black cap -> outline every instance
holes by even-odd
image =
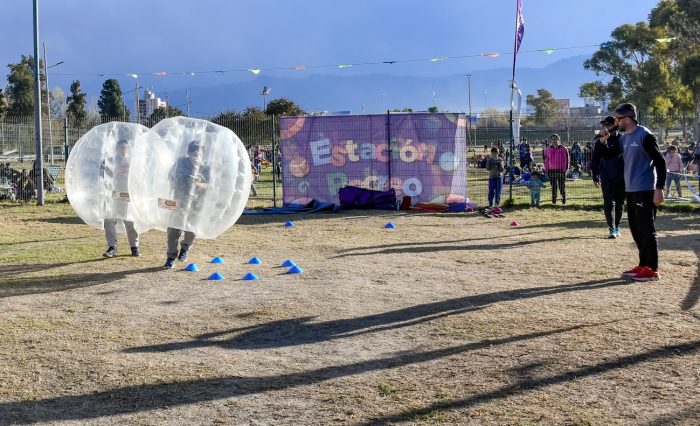
[[[635,105],[630,103],[623,103],[618,105],[614,112],[618,115],[624,117],[628,117],[632,118],[636,123],[637,119],[637,110]]]
[[[615,124],[615,120],[614,117],[610,116],[608,116],[599,123],[601,124],[608,124],[613,125]]]

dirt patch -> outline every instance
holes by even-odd
[[[98,259],[104,247],[102,234],[70,219],[70,211],[58,211],[58,221],[7,209],[0,225],[32,230],[0,237],[0,424],[51,422],[110,424],[384,424],[388,423],[469,424],[697,424],[700,420],[700,272],[700,221],[697,216],[662,214],[658,220],[662,282],[639,284],[620,278],[620,272],[636,265],[637,251],[626,227],[619,240],[608,240],[601,212],[570,210],[521,210],[502,219],[460,214],[359,213],[305,216],[248,216],[217,240],[198,240],[190,256],[202,272],[163,271],[165,234],[153,231],[143,235],[142,258]],[[278,266],[285,259],[293,259],[305,273],[291,276]],[[17,262],[21,253],[37,252],[34,262]],[[239,281],[247,271],[257,273],[259,281]],[[213,255],[225,258],[223,266],[206,263]],[[215,270],[225,276],[225,281],[206,281]],[[263,259],[263,265],[244,264],[253,255]],[[281,226],[289,218],[297,225],[291,229]],[[397,229],[383,228],[391,220]]]

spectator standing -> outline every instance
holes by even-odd
[[[491,156],[486,161],[486,168],[489,174],[488,185],[488,194],[489,208],[499,207],[502,188],[503,176],[504,168],[503,163],[503,159],[499,157],[498,148],[494,147],[491,150]]]
[[[560,144],[560,138],[558,134],[553,134],[550,138],[551,145],[545,149],[545,173],[549,176],[552,189],[552,203],[556,205],[557,190],[561,193],[562,204],[566,205],[566,194],[565,181],[566,173],[569,168],[569,153],[567,148]]]
[[[682,197],[682,192],[680,178],[683,171],[683,164],[681,156],[677,151],[677,147],[675,145],[671,145],[668,150],[668,151],[664,157],[666,164],[667,171],[665,197],[668,198],[670,194],[670,188],[672,180],[675,184],[678,198]]]

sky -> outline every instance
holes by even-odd
[[[97,97],[106,73],[119,80],[124,92],[138,84],[160,92],[244,81],[256,78],[252,72],[201,73],[205,71],[282,67],[286,69],[260,72],[268,76],[300,78],[312,73],[342,75],[383,73],[419,76],[440,76],[510,66],[513,56],[465,58],[337,68],[344,64],[476,55],[495,52],[512,52],[515,21],[515,0],[199,0],[39,0],[40,41],[46,44],[48,64],[64,63],[49,70],[50,87],[60,86],[67,93],[72,80],[79,80],[90,97]],[[608,0],[565,1],[557,0],[523,0],[525,32],[517,67],[541,68],[559,59],[596,52],[596,47],[571,48],[599,44],[608,40],[612,30],[622,24],[645,20],[659,0],[636,0],[622,10]],[[4,0],[0,17],[0,64],[18,63],[21,54],[33,54],[32,0],[12,1]],[[195,75],[153,75],[160,72],[195,72]],[[0,87],[5,87],[8,68],[2,67]],[[550,54],[527,50],[556,49]],[[289,69],[296,66],[305,66],[303,70]],[[313,69],[312,65],[331,65]],[[137,80],[127,74],[139,74]]]

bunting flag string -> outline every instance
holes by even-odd
[[[72,77],[77,76],[94,75],[100,77],[107,77],[124,76],[137,79],[149,76],[159,77],[180,76],[189,76],[194,77],[198,75],[213,74],[219,74],[223,76],[229,73],[236,73],[247,72],[258,75],[266,71],[291,70],[301,71],[313,69],[334,68],[342,69],[361,66],[384,65],[419,62],[443,62],[449,60],[454,60],[483,57],[492,58],[497,58],[504,55],[514,55],[514,51],[509,52],[492,52],[451,56],[439,56],[424,58],[404,59],[388,60],[369,62],[317,65],[299,65],[287,66],[238,68],[221,70],[185,71],[172,71],[140,72],[136,73],[126,72],[74,73],[56,73],[51,76],[67,76]],[[558,51],[589,48],[605,48],[611,42],[606,42],[597,44],[530,50],[521,50],[516,53],[544,53],[549,55]],[[655,41],[662,43],[668,43],[676,38],[660,38]]]

